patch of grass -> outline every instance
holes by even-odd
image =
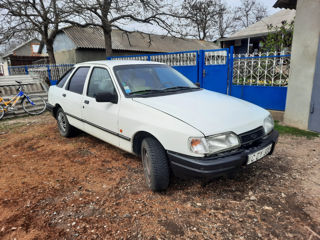
[[[300,137],[305,137],[309,139],[315,138],[316,137],[320,137],[320,135],[317,133],[309,131],[303,130],[297,128],[281,125],[276,120],[275,125],[275,129],[280,133],[278,134],[283,134],[292,135]]]

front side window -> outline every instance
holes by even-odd
[[[71,78],[69,82],[68,89],[70,91],[80,94],[82,94],[85,81],[90,67],[79,67],[76,71]]]
[[[147,95],[156,93],[157,94],[172,94],[173,92],[186,91],[194,90],[199,88],[195,85],[188,79],[180,73],[174,69],[166,65],[148,64],[138,64],[136,65],[122,65],[114,67],[114,71],[121,86],[126,95],[129,96]]]
[[[58,82],[57,87],[58,87],[62,88],[72,72],[74,68],[72,68],[66,72],[60,79]]]
[[[94,68],[90,77],[87,93],[87,96],[92,97],[96,97],[97,94],[102,93],[109,93],[113,94],[115,93],[115,89],[111,78],[107,69],[96,67],[98,68]]]

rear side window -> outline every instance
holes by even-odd
[[[80,94],[82,94],[84,85],[89,69],[89,67],[81,67],[79,68],[78,68],[71,78],[69,82],[68,89],[70,91]]]
[[[66,81],[69,77],[74,68],[72,68],[66,72],[60,79],[58,82],[57,87],[58,87],[62,88],[64,85]]]

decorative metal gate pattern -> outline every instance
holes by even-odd
[[[227,64],[228,51],[227,49],[223,50],[219,49],[220,50],[214,50],[204,51],[205,55],[205,65],[223,65]]]
[[[152,61],[159,62],[167,64],[171,66],[196,66],[197,64],[197,53],[195,52],[184,52],[186,53],[181,53],[165,54],[161,54],[150,56],[150,60]]]
[[[233,73],[233,84],[240,85],[246,85],[269,86],[287,86],[288,84],[290,64],[290,55],[284,52],[268,52],[266,53],[260,53],[256,56],[250,55],[243,55],[239,54],[234,56]]]

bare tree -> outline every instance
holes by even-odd
[[[218,12],[216,17],[216,21],[215,25],[216,35],[220,38],[226,37],[226,35],[228,35],[234,32],[236,29],[237,28],[235,11],[230,8],[225,4],[220,1],[218,4]]]
[[[172,33],[181,37],[186,37],[195,38],[201,40],[212,40],[217,38],[224,37],[234,31],[236,27],[236,19],[234,13],[231,8],[228,7],[224,1],[220,0],[183,0],[182,6],[180,10],[173,11],[175,16],[179,15],[180,17],[178,21],[172,21],[171,23],[174,27]]]
[[[3,28],[0,35],[3,40],[9,40],[15,36],[23,34],[26,35],[40,35],[47,49],[50,63],[55,63],[53,45],[53,41],[64,19],[70,15],[65,10],[65,3],[61,0],[17,0],[13,1],[9,0],[0,0],[0,7],[3,13],[3,18],[6,19],[6,33]]]
[[[83,27],[92,26],[101,27],[104,35],[106,53],[106,57],[112,55],[112,44],[111,33],[114,28],[122,30],[125,32],[130,32],[121,27],[128,22],[134,22],[151,24],[155,24],[169,30],[170,26],[163,18],[164,15],[171,15],[162,11],[163,5],[157,0],[100,0],[68,0],[69,7],[69,11],[72,11],[76,15],[74,19],[65,21],[66,23],[75,24]]]
[[[173,33],[181,37],[188,37],[195,38],[201,40],[208,40],[213,38],[214,32],[214,28],[217,21],[218,7],[219,0],[184,0],[180,9],[174,9],[172,13],[176,16],[180,16],[180,19],[171,22],[173,29]]]
[[[239,22],[241,27],[245,28],[254,23],[261,20],[263,18],[267,16],[267,11],[266,7],[255,0],[241,0],[241,2],[240,6],[235,9],[237,14],[237,19]]]

